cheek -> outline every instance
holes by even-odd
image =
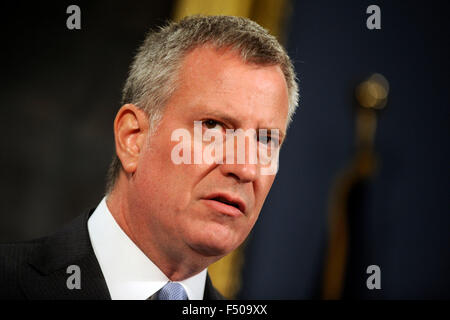
[[[255,202],[257,207],[261,208],[271,188],[274,181],[275,177],[274,175],[268,175],[266,176],[262,176],[259,181],[255,188]]]
[[[165,147],[161,145],[159,148],[153,146],[145,152],[141,158],[138,168],[138,173],[136,177],[136,187],[140,189],[139,192],[143,192],[148,199],[160,199],[161,204],[170,207],[176,211],[185,209],[196,196],[195,191],[196,186],[208,172],[209,166],[204,165],[186,164],[175,164],[171,159],[171,144],[167,143]]]

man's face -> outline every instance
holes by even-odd
[[[130,215],[126,220],[136,240],[142,243],[151,242],[172,256],[191,250],[204,256],[222,256],[233,250],[242,243],[252,229],[274,180],[275,175],[261,175],[260,164],[216,164],[175,164],[171,159],[172,150],[179,142],[171,140],[172,133],[178,129],[187,129],[194,138],[194,121],[203,121],[202,130],[213,129],[224,133],[228,129],[278,129],[282,140],[286,129],[288,106],[288,95],[286,83],[281,69],[277,66],[260,66],[244,63],[236,53],[226,50],[217,50],[206,46],[194,50],[185,57],[179,75],[177,88],[168,102],[159,126],[142,151],[138,161],[137,169],[130,182]],[[204,142],[202,148],[209,144]]]

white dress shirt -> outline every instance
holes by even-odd
[[[88,220],[88,230],[93,249],[102,271],[112,300],[143,300],[147,299],[163,287],[166,283],[170,281],[166,276],[136,245],[126,234],[117,223],[107,207],[106,198],[103,199]],[[207,269],[204,270],[189,278],[179,282],[185,289],[189,300],[202,300],[206,281]]]

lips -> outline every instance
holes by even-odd
[[[244,215],[246,211],[246,206],[244,201],[239,197],[234,196],[226,193],[214,193],[204,198],[207,204],[214,209],[228,215],[237,216]]]

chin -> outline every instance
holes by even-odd
[[[207,232],[203,232],[200,236],[200,234],[196,234],[194,239],[191,239],[190,243],[190,247],[201,255],[209,257],[221,257],[226,255],[235,249],[239,246],[241,242],[237,240],[236,235],[232,232],[218,232],[211,231]]]
[[[201,255],[207,257],[216,257],[220,258],[226,255],[235,249],[238,246],[224,246],[223,244],[219,244],[217,245],[210,242],[208,243],[199,243],[192,245],[191,246],[192,249]]]

